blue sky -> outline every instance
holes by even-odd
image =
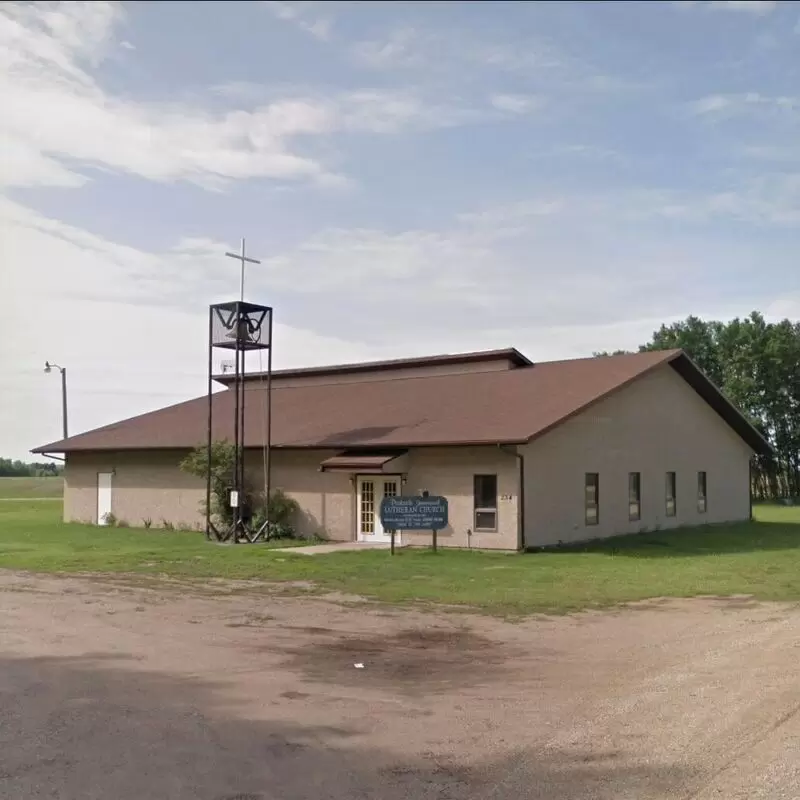
[[[586,355],[597,349],[637,346],[661,323],[694,314],[727,318],[758,308],[771,317],[800,316],[800,271],[796,267],[800,208],[800,5],[768,2],[526,3],[161,3],[124,5],[91,3],[0,5],[0,86],[7,111],[0,120],[0,287],[13,308],[0,321],[0,450],[15,457],[59,434],[58,382],[40,372],[46,358],[69,366],[71,425],[74,432],[199,394],[204,386],[204,308],[237,293],[237,266],[222,255],[243,237],[262,265],[249,270],[247,295],[276,307],[275,364],[282,367],[516,345],[535,360]]]

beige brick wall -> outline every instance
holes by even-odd
[[[511,499],[499,501],[497,532],[473,533],[470,546],[477,548],[515,549],[517,545],[517,508],[518,482],[517,461],[514,456],[495,447],[461,448],[418,448],[410,452],[407,461],[407,482],[402,492],[416,494],[424,490],[446,496],[449,502],[450,527],[439,534],[439,542],[444,546],[468,547],[470,543],[467,531],[473,529],[473,475],[485,473],[498,474],[498,495],[508,495]],[[316,533],[336,541],[353,541],[356,536],[356,486],[349,473],[319,472],[320,462],[337,451],[280,451],[273,454],[272,471],[272,486],[283,490],[300,503],[303,512],[297,526],[304,536]],[[428,545],[432,539],[429,532],[402,535],[402,543]],[[261,453],[248,453],[248,471],[255,476],[263,473]]]
[[[112,513],[120,520],[124,520],[134,527],[143,526],[143,519],[151,518],[153,526],[161,526],[164,519],[187,528],[197,527],[203,523],[201,509],[205,494],[205,481],[186,474],[177,467],[185,453],[178,451],[138,451],[117,453],[73,453],[68,455],[65,468],[65,493],[64,516],[66,521],[84,521],[97,522],[97,475],[101,472],[112,472]]]
[[[410,451],[408,479],[404,490],[405,494],[418,494],[423,490],[448,498],[450,527],[439,533],[438,540],[442,546],[465,547],[513,550],[517,548],[518,530],[517,504],[519,483],[517,460],[515,456],[495,446],[487,447],[420,448]],[[498,479],[498,495],[511,498],[498,500],[498,528],[496,532],[474,532],[473,509],[473,479],[475,474],[496,474]],[[402,534],[402,543],[429,546],[432,538],[430,532],[411,532]],[[468,536],[470,529],[474,534]]]
[[[442,546],[515,549],[517,544],[517,512],[518,478],[516,457],[496,447],[420,449],[411,452],[407,460],[408,478],[404,491],[412,494],[425,490],[449,497],[450,527],[438,535]],[[157,527],[166,519],[176,525],[199,526],[204,522],[200,510],[205,494],[205,481],[186,475],[178,467],[184,452],[139,451],[115,453],[75,453],[68,456],[65,473],[65,520],[96,522],[98,472],[114,472],[112,487],[112,513],[136,527],[149,517]],[[305,536],[317,534],[332,540],[352,541],[356,532],[356,501],[355,482],[348,473],[319,472],[320,462],[337,451],[331,450],[309,451],[272,451],[272,488],[283,490],[301,505],[301,513],[296,522],[298,532]],[[480,473],[498,474],[498,494],[511,498],[499,501],[497,532],[475,532],[470,541],[467,532],[473,528],[473,476]],[[261,451],[248,451],[246,467],[252,481],[262,485],[263,461]],[[432,537],[425,532],[404,534],[404,543],[428,545]]]
[[[272,451],[271,476],[272,490],[280,489],[299,503],[302,509],[299,518],[295,522],[299,534],[305,536],[319,535],[335,541],[352,541],[355,536],[355,493],[349,475],[342,473],[320,472],[319,467],[322,460],[339,452],[334,450],[316,450],[312,451]],[[246,465],[247,471],[256,486],[263,487],[263,451],[248,451]]]
[[[525,454],[525,542],[529,547],[679,526],[749,519],[749,448],[732,430],[669,366],[663,366],[520,450]],[[585,526],[584,483],[586,472],[599,472],[600,524]],[[630,522],[628,516],[628,472],[641,472],[642,521]],[[665,472],[677,472],[677,517],[665,516]],[[697,512],[697,471],[707,471],[708,510],[704,515]]]

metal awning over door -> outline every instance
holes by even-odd
[[[405,471],[405,466],[400,460],[407,454],[407,450],[376,451],[346,450],[323,460],[320,465],[320,470],[324,472],[343,472],[363,474],[385,474],[397,473]]]

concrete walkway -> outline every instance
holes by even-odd
[[[382,542],[370,543],[372,542],[339,542],[335,543],[323,544],[298,547],[280,548],[276,548],[274,552],[281,552],[313,556],[314,555],[350,551],[360,551],[372,549],[386,550],[390,549],[390,544]]]

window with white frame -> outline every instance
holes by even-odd
[[[706,513],[707,509],[707,474],[704,470],[697,473],[697,507],[698,513]]]
[[[676,474],[674,471],[666,472],[665,481],[665,512],[667,517],[672,517],[676,516],[677,507],[676,486]]]
[[[474,475],[474,530],[479,531],[497,531],[497,476],[493,474]]]
[[[585,473],[585,524],[588,526],[599,524],[599,473]]]
[[[641,473],[632,471],[629,475],[628,485],[629,521],[637,521],[641,519]]]

